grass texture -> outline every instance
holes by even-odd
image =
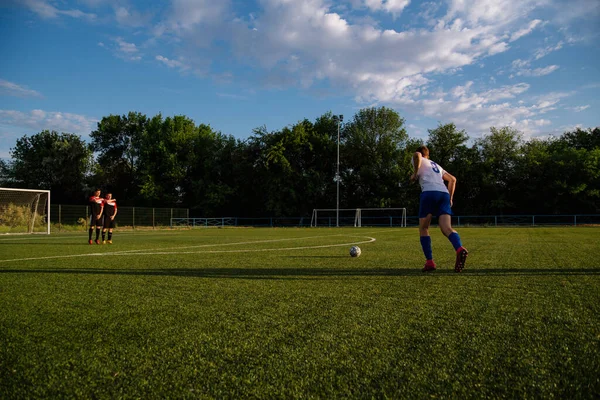
[[[470,254],[463,274],[453,273],[454,252],[447,238],[432,230],[434,258],[440,268],[433,273],[421,273],[424,261],[416,229],[322,228],[278,228],[202,229],[191,231],[115,232],[112,245],[87,245],[87,235],[0,236],[0,399],[41,398],[328,398],[598,398],[600,394],[600,229],[591,227],[545,228],[463,228],[458,230]],[[360,245],[363,255],[353,259],[347,254],[352,244]]]

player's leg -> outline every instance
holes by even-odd
[[[96,244],[101,244],[100,239],[99,241],[100,235],[100,231],[101,233],[103,223],[102,218],[100,218],[96,220],[96,238],[95,240]]]
[[[429,228],[432,217],[432,196],[433,192],[422,192],[420,197],[419,218],[419,232],[421,245],[426,261],[423,272],[432,271],[436,268],[435,264],[433,260],[431,238],[429,232]]]
[[[439,225],[442,232],[449,240],[452,244],[456,252],[455,272],[461,272],[464,268],[468,252],[462,245],[460,235],[451,227],[451,214],[449,196],[443,201],[440,210]]]
[[[102,243],[105,244],[106,244],[106,235],[109,225],[109,218],[105,216],[104,216],[103,220],[102,237]]]
[[[95,219],[93,215],[90,215],[89,222],[89,236],[88,243],[91,244],[93,243],[92,238],[93,231],[94,227]]]
[[[108,243],[111,244],[112,244],[112,240],[113,228],[109,228],[108,233]]]
[[[433,261],[431,236],[429,234],[429,228],[431,221],[433,215],[429,214],[423,218],[419,218],[419,227],[420,241],[423,252],[426,259],[426,262],[423,268],[423,272],[432,271],[436,269],[435,261]]]

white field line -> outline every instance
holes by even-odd
[[[129,250],[118,252],[120,254],[128,253],[143,254],[141,252],[149,252],[169,250],[191,249],[196,248],[216,247],[225,246],[233,246],[250,244],[265,243],[271,243],[287,241],[302,240],[306,239],[327,238],[338,236],[353,237],[364,237],[344,234],[337,234],[335,235],[324,235],[304,237],[287,238],[279,239],[254,240],[242,242],[208,244],[188,246],[178,246],[147,250],[148,249]]]
[[[269,243],[293,240],[339,236],[345,236],[354,237],[351,235],[347,235],[340,234],[336,235],[320,236],[269,240],[251,241],[221,244],[210,244],[195,246],[173,247],[165,249],[174,249],[174,251],[167,252],[163,249],[147,250],[136,250],[99,253],[91,253],[67,255],[50,256],[0,260],[1,263],[24,261],[32,261],[52,259],[60,259],[82,257],[111,256],[144,255],[190,254],[207,253],[232,253],[247,252],[292,250],[311,249],[332,247],[336,247],[374,242],[377,239],[370,237],[366,237],[370,240],[363,241],[329,245],[307,246],[283,248],[251,249],[225,250],[205,250],[181,252],[176,250],[184,248],[200,248],[224,246],[235,245],[241,245],[261,243]],[[365,236],[353,236],[358,237],[366,238]]]
[[[118,253],[114,253],[114,255],[156,255],[179,254],[186,254],[209,253],[226,253],[255,252],[278,251],[290,250],[313,249],[322,248],[337,247],[360,244],[369,243],[376,241],[376,238],[369,238],[369,240],[355,242],[336,244],[329,245],[309,246],[296,247],[278,248],[254,249],[223,250],[207,250],[193,251],[179,252],[181,251],[173,252],[158,252],[136,253],[130,253],[126,254]]]

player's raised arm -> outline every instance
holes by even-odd
[[[452,175],[445,171],[442,177],[443,179],[444,180],[448,182],[448,190],[450,197],[450,203],[452,206],[453,202],[453,195],[455,191],[457,179]]]
[[[419,152],[415,152],[413,155],[412,159],[412,163],[414,168],[414,172],[411,176],[411,181],[414,181],[418,179],[418,172],[421,165],[422,154]]]

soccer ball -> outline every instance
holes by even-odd
[[[360,256],[361,252],[361,249],[357,246],[352,246],[350,249],[350,256],[352,257],[356,257]]]

